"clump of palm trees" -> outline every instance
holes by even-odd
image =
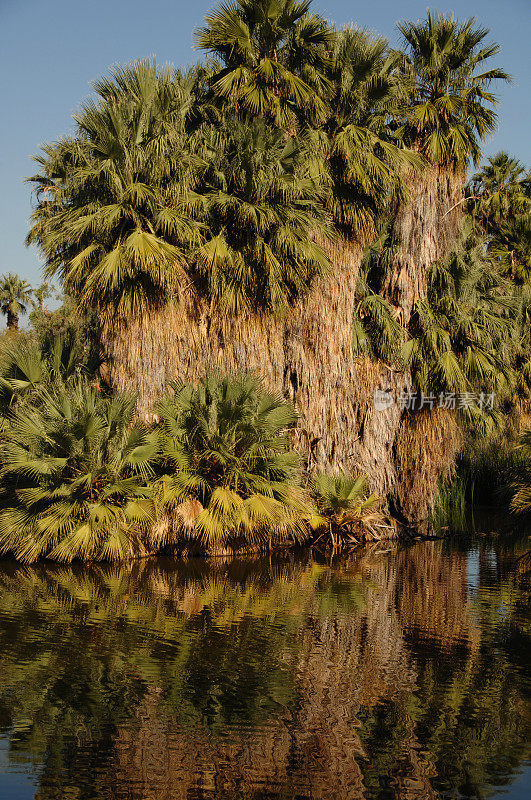
[[[380,213],[405,197],[407,170],[421,170],[426,160],[462,168],[469,158],[479,158],[479,142],[495,126],[494,96],[486,89],[492,81],[506,79],[504,71],[486,66],[499,47],[483,44],[487,32],[469,21],[460,26],[453,18],[429,15],[426,23],[401,25],[405,51],[390,51],[385,40],[354,29],[336,30],[310,10],[311,2],[241,0],[229,6],[221,5],[205,17],[205,25],[196,32],[196,46],[208,54],[206,64],[184,73],[159,68],[148,60],[115,70],[94,85],[97,99],[83,105],[75,116],[76,134],[44,147],[36,160],[40,172],[32,178],[38,200],[28,241],[38,244],[46,260],[46,275],[59,276],[65,288],[84,305],[126,317],[169,300],[190,282],[207,296],[237,312],[247,305],[279,309],[300,295],[331,265],[321,243],[341,233],[370,236]]]
[[[338,30],[313,11],[310,0],[234,0],[209,12],[194,38],[207,60],[184,73],[145,60],[115,70],[94,84],[95,98],[79,108],[73,135],[43,147],[32,179],[37,201],[27,242],[37,244],[45,260],[44,279],[57,278],[77,309],[97,316],[96,333],[101,330],[101,397],[94,412],[100,426],[114,401],[105,394],[110,386],[128,386],[156,407],[156,392],[176,377],[168,347],[185,356],[218,323],[219,350],[232,345],[238,365],[259,373],[261,364],[248,361],[230,324],[248,317],[260,332],[282,319],[288,321],[274,368],[282,377],[270,393],[253,378],[208,376],[200,386],[182,379],[156,410],[156,454],[138,474],[113,451],[113,468],[101,484],[131,480],[132,492],[154,489],[145,501],[171,509],[180,532],[209,541],[303,539],[320,515],[333,520],[332,541],[354,530],[372,502],[352,475],[351,447],[341,476],[322,477],[309,488],[305,468],[289,442],[295,415],[284,399],[312,386],[312,377],[298,345],[318,356],[328,398],[337,398],[336,430],[324,460],[332,464],[338,440],[359,440],[358,431],[344,429],[350,392],[326,366],[331,344],[319,339],[318,325],[299,316],[290,330],[290,314],[322,286],[322,314],[339,299],[348,303],[345,340],[353,345],[346,358],[369,357],[385,376],[424,393],[497,390],[507,407],[530,399],[531,351],[529,336],[529,178],[521,166],[504,155],[496,158],[472,179],[465,194],[467,164],[481,162],[481,143],[496,125],[494,84],[509,77],[491,62],[500,50],[476,22],[428,12],[426,21],[399,24],[403,48],[392,51],[385,39],[353,28]],[[405,415],[387,425],[386,442],[378,435],[381,484],[395,473],[400,434],[410,419]],[[137,499],[110,494],[123,538],[129,529],[149,549],[141,520],[129,519],[127,509]],[[139,545],[111,540],[104,523],[100,533],[90,526],[91,556],[117,555]],[[354,293],[337,254],[350,249],[367,252]],[[122,447],[133,423],[130,401],[121,397],[122,429],[100,452]],[[6,388],[5,426],[8,431],[22,401]],[[21,287],[12,307],[2,305],[13,328],[27,300]],[[41,388],[33,395],[42,426],[53,423]],[[84,527],[99,488],[70,524]],[[78,402],[96,403],[89,384],[77,383]],[[408,486],[401,497],[394,495],[392,504],[407,518]],[[484,429],[501,424],[494,414],[488,418],[472,410]],[[308,418],[318,418],[322,398],[315,392]],[[22,477],[13,469],[4,476],[13,488]],[[309,442],[317,439],[305,419],[300,422]],[[151,468],[157,480],[141,484]],[[434,488],[426,484],[426,508]],[[143,363],[142,376],[130,365]]]

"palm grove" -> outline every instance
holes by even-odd
[[[45,260],[45,278],[60,280],[76,325],[39,320],[34,336],[7,337],[0,364],[2,409],[0,547],[22,559],[121,558],[170,548],[182,551],[273,545],[329,534],[332,543],[393,535],[397,522],[411,524],[427,520],[466,440],[515,436],[525,418],[531,381],[528,314],[531,267],[530,183],[522,165],[502,153],[467,181],[469,164],[480,166],[482,141],[496,128],[495,85],[509,77],[492,63],[499,51],[476,21],[429,14],[425,21],[399,25],[403,49],[392,50],[385,39],[355,28],[334,29],[304,0],[237,0],[216,6],[194,37],[206,60],[185,73],[144,61],[117,69],[94,85],[95,96],[75,116],[76,134],[43,147],[32,182],[37,200],[27,241],[37,245]],[[433,396],[456,392],[496,393],[496,407],[405,409],[396,398],[418,392]],[[385,391],[394,401],[381,411],[374,408],[374,390]],[[519,508],[525,508],[526,480],[518,488]]]

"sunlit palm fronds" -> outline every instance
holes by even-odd
[[[197,30],[195,36],[196,45],[218,61],[211,82],[213,93],[251,117],[264,116],[283,128],[290,125],[296,117],[302,115],[318,123],[324,119],[326,112],[322,89],[326,86],[325,69],[333,33],[322,18],[309,12],[311,0],[235,0],[235,2],[221,3],[205,17],[205,25]]]
[[[173,395],[161,402],[159,410],[162,428],[162,452],[165,463],[165,474],[160,483],[163,503],[174,508],[181,519],[182,527],[206,544],[222,543],[239,538],[250,544],[264,543],[273,538],[304,540],[307,534],[307,523],[313,511],[308,495],[301,487],[299,456],[290,448],[288,430],[296,421],[295,411],[283,398],[266,392],[258,379],[251,376],[219,377],[210,373],[201,385],[175,384]]]
[[[392,52],[390,58],[397,75],[403,80],[414,85],[403,113],[403,123],[398,133],[406,144],[417,147],[431,162],[453,164],[464,171],[470,158],[477,164],[481,155],[480,142],[495,129],[497,117],[495,110],[497,100],[490,87],[493,82],[509,80],[509,76],[502,69],[491,67],[488,62],[501,51],[498,45],[484,42],[489,32],[486,28],[478,27],[474,18],[459,23],[454,17],[428,12],[426,20],[416,22],[404,22],[398,25],[403,41],[404,50]]]
[[[150,434],[133,420],[135,399],[119,396],[110,399],[102,397],[84,381],[79,380],[69,387],[42,390],[39,403],[13,411],[0,451],[0,551],[13,553],[20,561],[31,562],[41,557],[64,561],[76,559],[123,559],[143,552],[142,533],[154,520],[154,506],[147,480],[153,473],[152,464],[157,448]]]
[[[191,89],[188,81],[167,69],[159,71],[154,62],[143,61],[126,68],[118,68],[94,85],[98,99],[86,103],[74,117],[77,128],[75,136],[43,147],[42,155],[35,158],[41,172],[28,180],[34,184],[38,201],[28,242],[38,244],[46,259],[46,277],[59,276],[65,289],[83,305],[125,314],[142,312],[148,304],[165,299],[182,278],[187,248],[199,242],[199,229],[193,211],[195,199],[190,192],[190,177],[196,164],[190,152],[185,126]]]

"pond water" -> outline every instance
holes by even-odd
[[[483,537],[421,543],[406,547],[380,545],[331,560],[308,552],[255,561],[193,560],[187,563],[156,559],[128,566],[22,568],[9,561],[0,562],[0,798],[34,798],[41,800],[185,800],[281,800],[355,800],[363,798],[526,798],[530,796],[530,586],[518,558],[526,549],[525,539]]]

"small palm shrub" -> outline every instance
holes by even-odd
[[[164,461],[164,474],[160,481],[162,504],[174,510],[179,522],[181,531],[209,546],[223,545],[233,541],[259,547],[267,542],[289,539],[299,541],[307,537],[308,526],[313,510],[309,495],[301,486],[301,467],[299,457],[290,447],[289,430],[296,421],[296,412],[281,396],[265,391],[259,379],[246,375],[222,377],[210,373],[198,387],[187,383],[173,384],[174,393],[160,403],[161,433],[161,450]]]
[[[314,477],[312,484],[312,489],[318,509],[322,516],[322,523],[327,523],[333,547],[347,541],[356,541],[374,538],[381,538],[381,528],[386,527],[383,516],[378,508],[378,496],[367,493],[367,480],[365,476],[319,474]]]
[[[144,553],[144,534],[155,518],[155,507],[147,481],[154,474],[152,466],[156,453],[154,440],[147,430],[133,422],[135,399],[123,396],[101,397],[86,381],[78,380],[69,386],[42,390],[38,403],[14,409],[0,449],[0,553],[10,552],[20,561],[31,562],[43,557],[60,561],[105,559],[110,560],[124,559]]]

